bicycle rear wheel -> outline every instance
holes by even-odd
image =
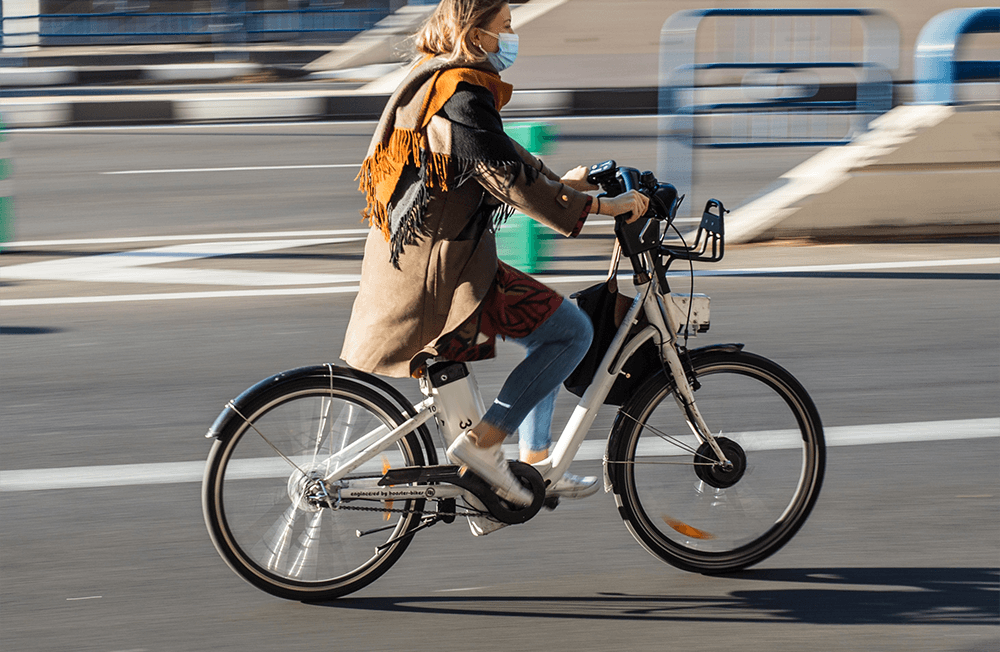
[[[716,459],[708,445],[698,443],[674,397],[674,385],[661,373],[649,380],[619,414],[611,434],[609,462],[616,501],[628,529],[650,553],[686,571],[709,573],[733,572],[764,560],[786,544],[804,523],[819,496],[825,465],[825,448],[821,423],[814,404],[802,386],[783,368],[764,358],[749,353],[716,351],[694,356],[693,371],[700,387],[695,393],[696,404],[733,466],[730,470],[711,463]]]
[[[229,566],[251,584],[271,594],[288,599],[317,601],[332,599],[357,590],[379,578],[401,556],[411,539],[403,536],[418,524],[423,501],[370,502],[358,501],[339,507],[334,494],[326,503],[308,499],[308,483],[329,473],[330,457],[371,431],[383,426],[391,430],[406,419],[383,395],[362,383],[332,374],[325,376],[309,376],[270,386],[249,397],[221,430],[208,459],[203,485],[203,511],[213,543]],[[425,464],[418,437],[411,433],[347,477],[382,475],[385,469]],[[378,533],[361,539],[355,532],[382,528]],[[377,545],[392,541],[385,549],[376,550]],[[385,508],[414,511],[392,513]]]

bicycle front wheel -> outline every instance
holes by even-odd
[[[805,522],[819,494],[825,466],[825,448],[820,417],[805,389],[784,369],[763,357],[743,352],[716,351],[694,356],[693,372],[699,386],[695,393],[695,403],[733,467],[723,468],[710,448],[696,440],[674,396],[674,385],[662,373],[649,380],[619,413],[611,437],[609,464],[619,511],[633,536],[652,554],[683,570],[706,573],[733,572],[764,560],[786,544]]]
[[[316,601],[332,599],[357,590],[378,578],[398,559],[411,540],[404,535],[417,524],[424,501],[338,503],[336,495],[318,501],[315,480],[328,476],[333,456],[363,436],[379,428],[393,429],[406,419],[390,401],[370,387],[343,377],[316,376],[301,378],[265,389],[249,399],[222,429],[209,457],[203,485],[203,505],[207,528],[218,551],[231,568],[256,587],[281,598]],[[349,476],[346,481],[359,476],[378,477],[385,469],[424,464],[418,437],[412,432]],[[360,538],[357,531],[378,530],[377,534]],[[389,543],[377,551],[376,545]]]

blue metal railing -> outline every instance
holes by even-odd
[[[191,12],[123,12],[56,14],[0,17],[0,45],[4,45],[1,35],[7,27],[8,46],[16,44],[14,37],[36,36],[32,45],[109,44],[123,44],[212,41],[221,36],[238,36],[240,40],[254,41],[273,40],[291,40],[306,35],[330,37],[333,41],[342,40],[371,28],[391,12],[394,3],[386,1],[373,3],[373,8],[351,9],[308,8],[284,10],[255,10]],[[24,28],[10,29],[9,24],[21,25],[37,19],[37,32],[25,32]]]
[[[865,9],[708,9],[677,12],[662,27],[660,56],[658,176],[690,190],[695,180],[695,150],[708,148],[719,149],[822,146],[846,144],[872,120],[892,107],[892,71],[898,68],[899,34],[895,22],[882,12]],[[699,42],[697,38],[705,20],[711,18],[709,35]],[[849,38],[859,24],[864,40]]]
[[[955,102],[955,83],[971,81],[1000,81],[1000,61],[974,61],[960,60],[956,57],[962,37],[975,33],[1000,33],[1000,7],[951,9],[936,15],[924,26],[919,34],[914,56],[915,102],[919,104],[949,104]]]

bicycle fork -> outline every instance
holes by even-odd
[[[654,288],[652,294],[655,299],[657,309],[653,309],[647,304],[646,315],[652,325],[661,333],[668,333],[668,338],[661,337],[659,342],[661,357],[664,361],[673,379],[675,388],[674,397],[684,414],[688,425],[695,437],[703,444],[707,443],[711,448],[719,464],[727,471],[734,466],[720,447],[695,402],[695,390],[688,378],[687,371],[676,348],[677,334],[673,325],[678,322],[670,312],[677,309],[671,301],[664,304],[662,295]],[[651,279],[650,283],[656,282]]]

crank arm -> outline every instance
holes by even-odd
[[[461,472],[462,468],[456,465],[445,465],[422,467],[403,467],[388,470],[379,482],[381,486],[409,483],[420,484],[412,489],[423,488],[427,490],[423,497],[451,497],[446,485],[462,489],[472,494],[485,506],[490,515],[504,523],[512,524],[523,523],[535,515],[541,507],[544,500],[544,484],[538,472],[528,465],[518,462],[512,462],[512,470],[529,477],[538,488],[534,493],[538,494],[532,504],[524,508],[512,509],[498,497],[490,485],[474,473],[470,471]],[[406,487],[389,487],[388,491],[406,490]],[[439,483],[424,488],[424,483]],[[342,490],[341,497],[348,495]]]

